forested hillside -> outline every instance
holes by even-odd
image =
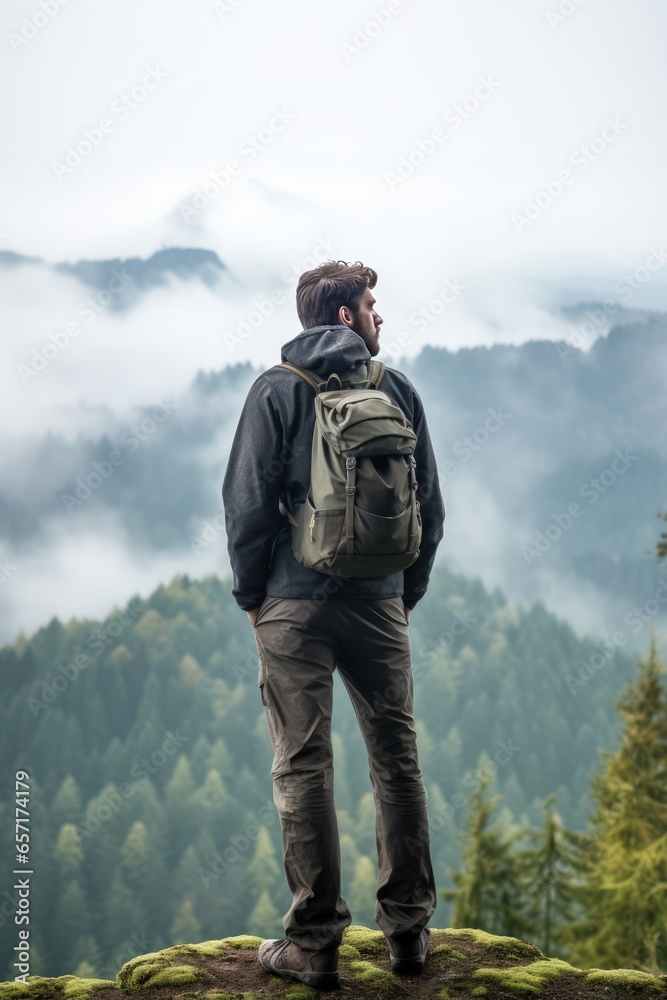
[[[413,360],[401,359],[397,331],[385,330],[380,358],[407,373],[423,400],[437,459],[449,523],[438,558],[525,604],[536,598],[579,629],[608,635],[649,602],[648,617],[664,619],[667,603],[667,575],[650,557],[662,526],[656,515],[667,505],[667,394],[667,323],[664,314],[621,315],[616,326],[588,348],[545,341],[448,351],[426,345]],[[152,569],[151,582],[166,579],[186,564],[191,577],[226,569],[225,534],[220,492],[233,432],[249,386],[264,368],[235,363],[217,372],[201,372],[183,395],[148,399],[140,412],[87,416],[87,401],[75,405],[81,428],[106,426],[106,433],[81,431],[75,440],[56,434],[4,441],[0,454],[0,535],[9,563],[22,569],[0,594],[0,610],[7,619],[40,621],[53,611],[47,602],[41,620],[23,611],[31,602],[30,574],[39,573],[35,552],[58,568],[68,592],[74,586],[65,569],[74,559],[86,562],[91,544],[109,545],[109,570],[118,580],[111,593],[123,592],[123,573]],[[280,361],[280,345],[297,333],[276,331],[275,362]],[[629,629],[629,647],[640,653],[644,640]]]
[[[281,864],[279,825],[271,794],[271,750],[257,685],[257,658],[252,626],[230,597],[231,581],[210,577],[196,582],[182,576],[145,599],[135,596],[103,620],[52,621],[29,639],[23,636],[0,652],[3,693],[0,723],[0,753],[7,775],[0,817],[2,857],[13,857],[13,779],[18,769],[30,775],[32,890],[32,974],[57,975],[81,968],[110,979],[129,957],[182,941],[204,940],[246,932],[267,936],[281,933],[280,917],[289,904]],[[450,869],[461,862],[459,839],[472,797],[481,788],[481,760],[492,760],[493,789],[501,794],[500,825],[541,824],[543,799],[553,792],[565,824],[583,830],[590,811],[589,777],[597,769],[599,748],[615,749],[620,726],[613,702],[634,665],[619,645],[604,653],[593,639],[582,641],[538,602],[525,611],[475,581],[442,569],[433,574],[427,599],[419,604],[410,619],[419,739],[430,804],[434,862],[439,888],[451,887]],[[373,925],[375,869],[374,810],[364,751],[346,694],[338,684],[335,709],[336,801],[340,813],[345,895],[358,922]],[[3,936],[0,977],[11,978],[11,935]],[[449,905],[440,901],[435,926],[448,926]]]

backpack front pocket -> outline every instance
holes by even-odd
[[[409,532],[413,529],[412,507],[408,505],[402,513],[388,517],[378,515],[355,506],[354,515],[354,542],[355,552],[362,555],[377,555],[407,553],[418,549],[421,541],[421,527],[419,524],[416,534],[411,536]]]

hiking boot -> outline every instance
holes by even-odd
[[[340,977],[338,971],[338,948],[336,947],[323,951],[304,950],[287,939],[267,939],[260,944],[258,954],[259,962],[267,971],[282,977],[296,979],[312,987],[326,989],[338,986]]]
[[[398,974],[419,974],[423,969],[430,942],[430,933],[429,929],[424,929],[418,937],[404,934],[393,937],[387,936],[387,940],[390,956],[392,971]]]

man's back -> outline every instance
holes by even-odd
[[[326,585],[326,593],[346,597],[383,598],[402,596],[407,607],[412,607],[424,595],[438,544],[443,536],[444,508],[435,458],[420,398],[407,376],[387,366],[381,388],[409,419],[417,436],[415,455],[422,519],[422,541],[419,559],[409,569],[383,576],[328,581],[323,575],[298,563],[292,551],[290,530],[279,511],[279,500],[293,514],[305,500],[310,480],[311,443],[315,419],[313,388],[295,373],[276,366],[261,374],[250,388],[232,446],[223,488],[229,552],[234,576],[233,596],[245,611],[259,606],[264,596],[307,598]],[[345,325],[307,329],[283,346],[280,360],[315,372],[324,379],[332,372],[349,377],[352,383],[366,378],[366,363],[371,356],[362,339]]]

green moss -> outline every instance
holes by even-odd
[[[351,962],[351,969],[355,977],[358,981],[372,984],[378,986],[390,986],[397,983],[396,977],[391,973],[377,967],[370,962],[364,961]]]
[[[200,981],[204,979],[211,981],[214,978],[204,971],[195,967],[187,965],[176,965],[156,970],[143,981],[142,988],[149,988],[160,986],[183,985]]]
[[[127,990],[135,990],[147,987],[167,985],[179,985],[213,979],[205,971],[191,965],[174,964],[173,959],[183,954],[182,946],[175,946],[160,952],[156,952],[137,957],[124,965],[119,972],[116,979],[116,987]]]
[[[264,939],[257,936],[243,934],[238,936],[228,937],[223,939],[218,943],[221,945],[227,945],[233,948],[246,949],[250,950],[257,949]]]
[[[0,1000],[21,1000],[21,998],[27,998],[31,995],[29,992],[30,988],[29,984],[18,983],[14,982],[4,982],[0,984]]]
[[[445,986],[438,994],[438,1000],[450,1000],[452,994],[449,987]]]
[[[115,985],[112,981],[94,978],[88,979],[84,979],[73,977],[64,985],[62,996],[68,1000],[87,1000],[93,990],[100,988],[115,989]],[[70,977],[61,977],[55,982],[60,982],[65,978]]]
[[[361,954],[372,955],[384,955],[388,954],[386,939],[383,931],[373,931],[366,927],[359,925],[350,925],[345,930],[343,936],[343,943],[351,946],[357,949]]]
[[[539,995],[542,991],[542,986],[558,978],[564,974],[572,973],[581,975],[581,971],[576,969],[567,962],[557,959],[545,959],[525,966],[519,966],[503,969],[481,968],[476,970],[472,975],[472,979],[484,979],[519,995],[526,994]]]
[[[138,988],[154,973],[166,967],[169,961],[164,952],[154,952],[136,957],[123,965],[116,976],[116,984],[118,988],[130,990]]]
[[[483,996],[488,994],[488,991],[486,987],[480,985],[476,987],[472,990],[471,995],[476,996]]]
[[[190,954],[214,957],[222,957],[229,953],[229,947],[224,944],[222,940],[211,940],[195,944],[184,944],[171,947],[168,951],[176,955],[183,955]]]
[[[624,969],[611,970],[591,969],[586,971],[586,979],[591,982],[630,988],[648,988],[649,990],[663,992],[664,988],[661,978],[638,970]]]
[[[278,994],[279,1000],[317,1000],[318,992],[313,988],[303,985],[299,985],[288,988],[287,992]]]
[[[344,943],[339,946],[339,958],[348,959],[361,959],[361,954],[358,949],[350,944]]]
[[[431,948],[430,954],[435,955],[443,955],[460,960],[465,960],[466,956],[461,952],[453,948],[446,944],[441,944]]]
[[[70,974],[59,977],[49,977],[29,976],[27,983],[11,981],[0,984],[0,1000],[48,1000],[52,998],[60,1000],[87,1000],[91,993],[98,988],[112,989],[116,987],[112,981],[99,979],[83,979]]]
[[[539,959],[545,959],[544,955],[539,948],[533,944],[517,938],[509,936],[494,935],[485,931],[473,928],[450,928],[445,932],[448,936],[469,938],[499,954],[511,957],[521,957]]]
[[[55,980],[47,978],[34,976],[28,976],[28,983],[18,982],[7,982],[0,984],[0,996],[1,1000],[39,1000],[51,996],[56,996]]]

